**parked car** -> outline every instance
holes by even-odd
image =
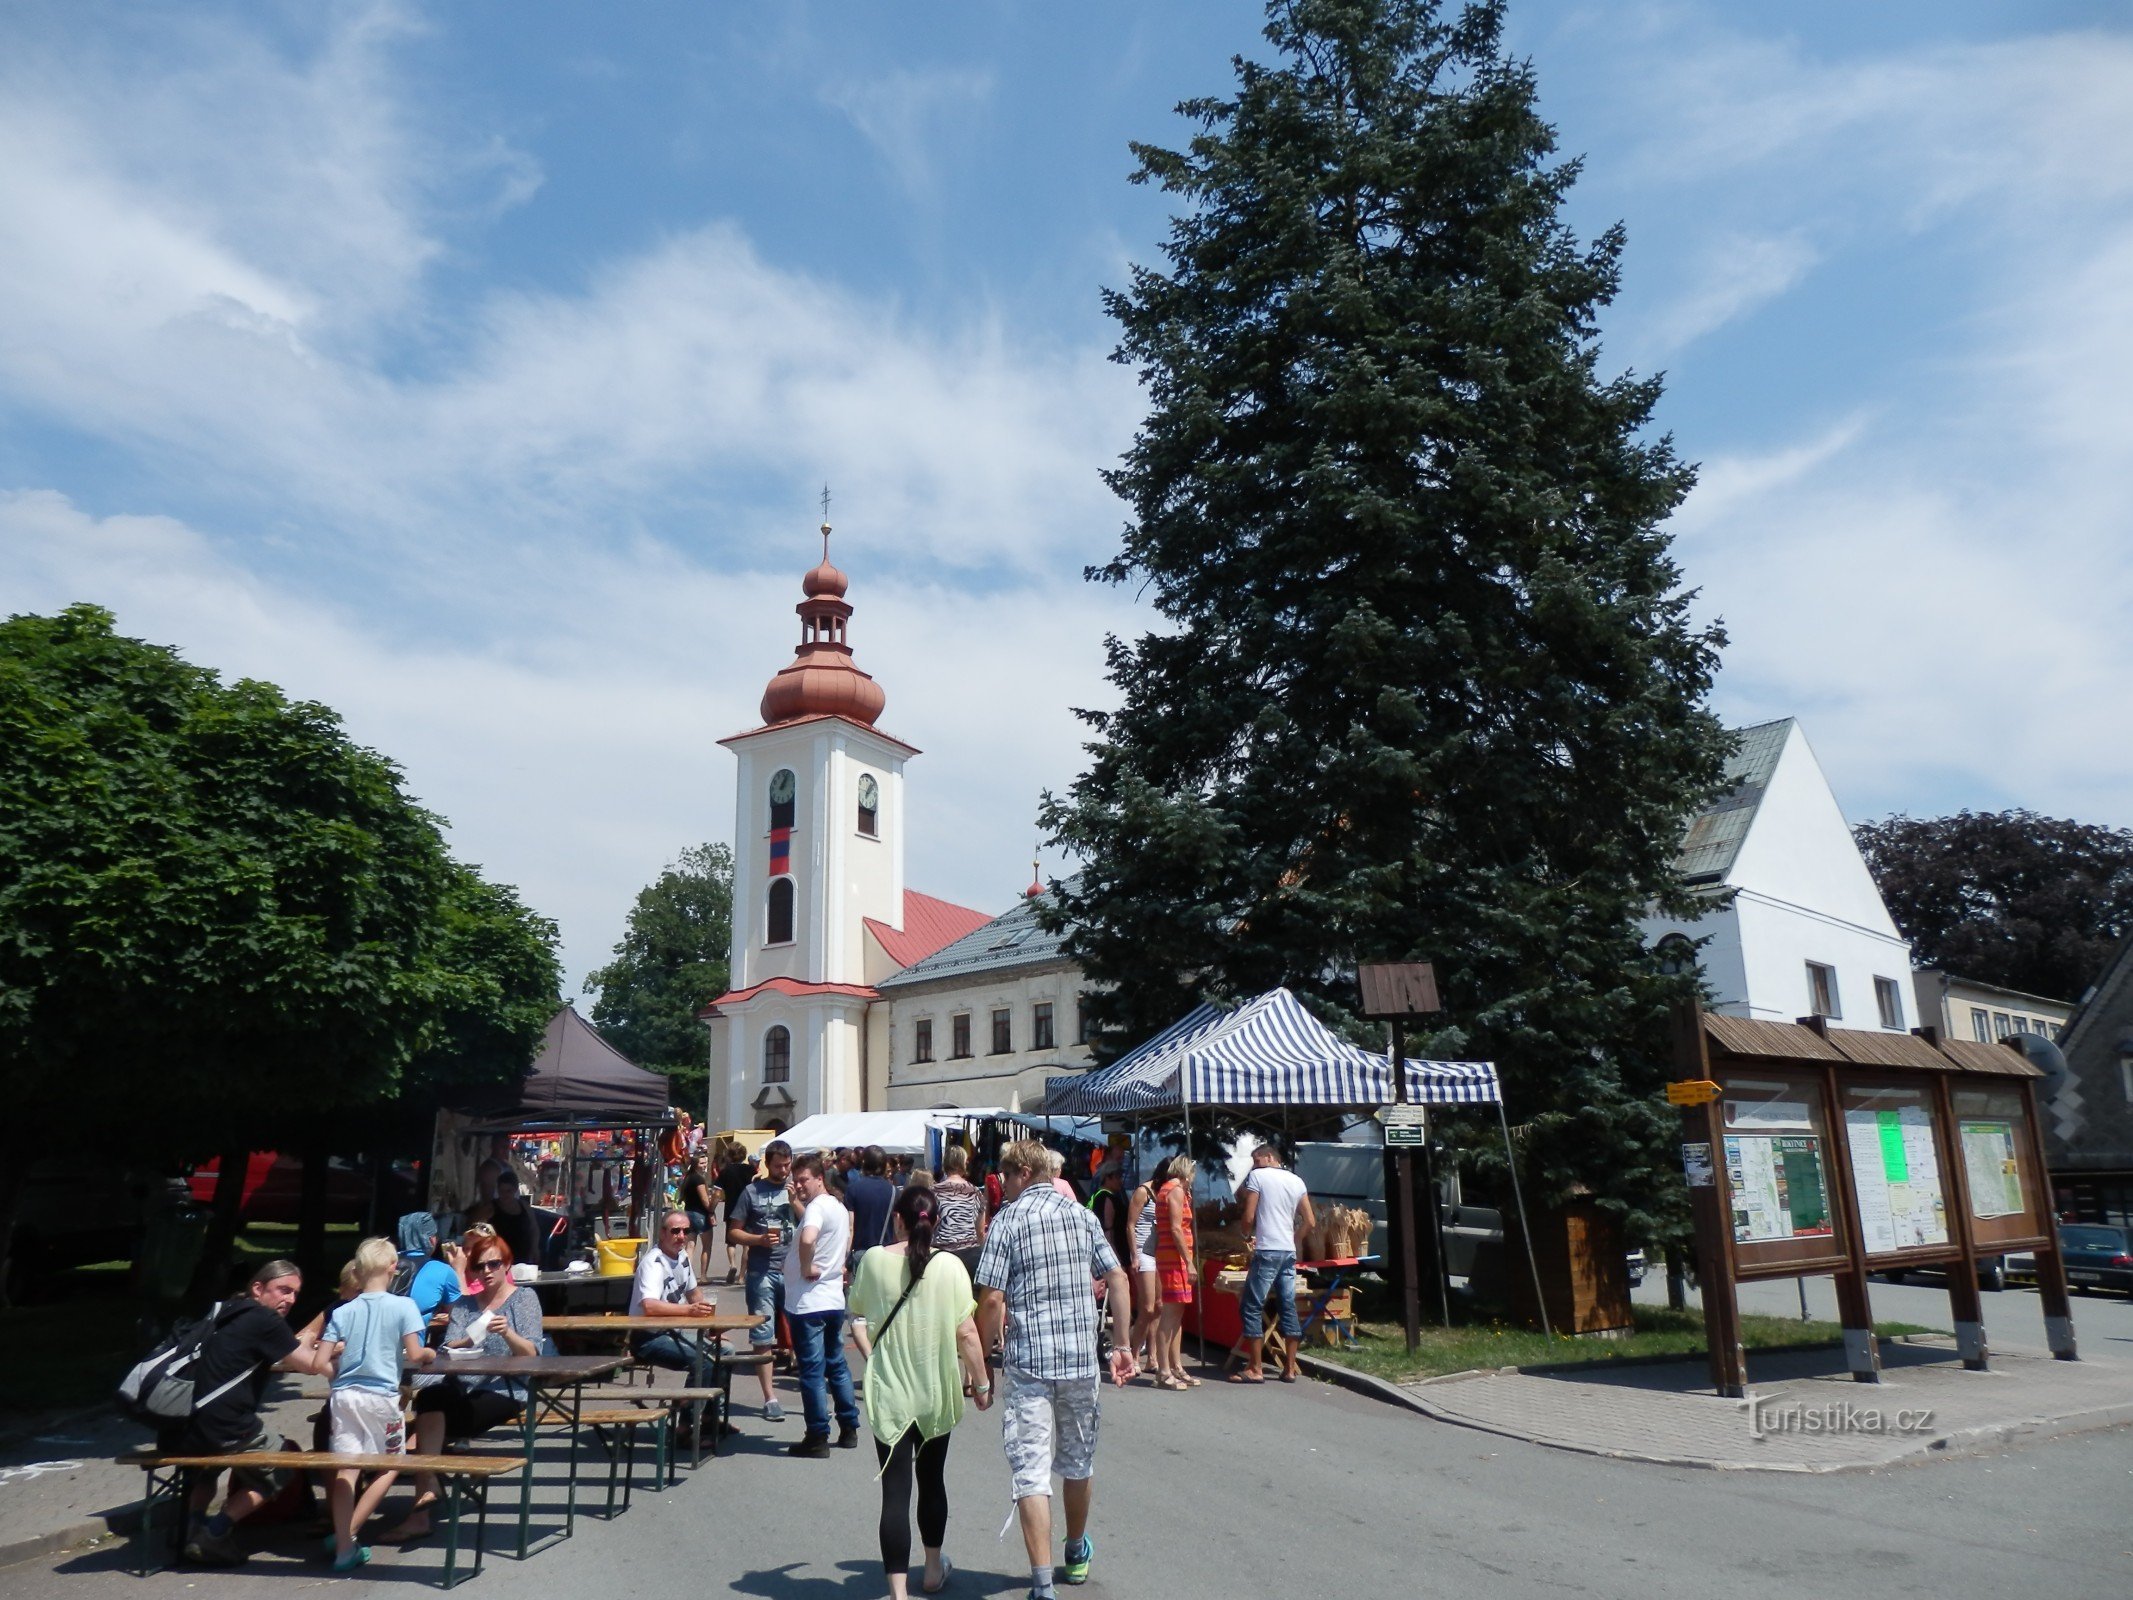
[[[2070,1286],[2084,1293],[2094,1289],[2117,1289],[2133,1294],[2133,1229],[2115,1224],[2060,1224],[2058,1233]]]
[[[2007,1257],[2001,1256],[1980,1257],[1977,1266],[1979,1289],[1989,1292],[2003,1290],[2008,1280]],[[1873,1275],[1891,1283],[1902,1283],[1921,1276],[1945,1280],[1947,1268],[1938,1264],[1924,1266],[1887,1270]]]
[[[295,1223],[299,1221],[303,1161],[295,1154],[256,1150],[248,1156],[241,1194],[239,1218],[247,1222]],[[326,1222],[361,1223],[367,1215],[370,1196],[370,1178],[359,1162],[340,1156],[329,1160],[326,1183]],[[415,1191],[412,1175],[396,1164],[388,1181],[386,1215],[389,1219],[414,1208]],[[212,1159],[194,1168],[189,1187],[195,1204],[211,1206],[219,1177],[219,1159]]]

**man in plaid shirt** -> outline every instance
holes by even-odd
[[[1053,1596],[1050,1488],[1055,1467],[1063,1481],[1068,1532],[1061,1578],[1072,1585],[1086,1581],[1094,1546],[1086,1531],[1092,1495],[1093,1459],[1099,1427],[1096,1280],[1105,1281],[1112,1324],[1111,1377],[1123,1387],[1138,1371],[1129,1349],[1130,1292],[1123,1268],[1092,1213],[1061,1195],[1048,1184],[1048,1151],[1036,1141],[1019,1141],[1005,1146],[997,1163],[1005,1198],[984,1243],[976,1274],[979,1331],[988,1348],[998,1344],[1006,1320],[1002,1409],[1003,1439],[1031,1570],[1031,1600]]]

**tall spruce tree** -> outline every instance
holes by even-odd
[[[1268,9],[1274,65],[1238,60],[1236,94],[1178,108],[1199,130],[1184,151],[1137,144],[1138,173],[1179,200],[1160,271],[1135,267],[1130,289],[1106,297],[1152,408],[1111,484],[1133,511],[1121,553],[1091,579],[1140,585],[1172,626],[1108,648],[1120,709],[1090,713],[1093,763],[1044,819],[1084,868],[1056,897],[1104,1040],[1130,1044],[1206,995],[1240,997],[1283,983],[1358,1036],[1351,966],[1359,959],[1434,958],[1450,1011],[1425,1047],[1499,1061],[1512,1119],[1529,1124],[1523,1164],[1546,1194],[1593,1190],[1645,1237],[1671,1232],[1681,1195],[1662,1104],[1667,1006],[1695,980],[1663,977],[1641,949],[1637,917],[1684,904],[1670,866],[1687,816],[1717,785],[1726,737],[1704,704],[1722,634],[1693,624],[1663,524],[1694,481],[1667,438],[1648,437],[1658,380],[1600,376],[1596,314],[1616,292],[1620,228],[1582,249],[1560,217],[1579,163],[1557,159],[1530,65],[1503,55],[1500,3],[1446,11],[1431,0],[1277,0]]]

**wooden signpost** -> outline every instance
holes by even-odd
[[[1420,1292],[1413,1175],[1414,1150],[1421,1148],[1428,1166],[1426,1119],[1423,1107],[1408,1108],[1405,1044],[1406,1023],[1442,1010],[1431,962],[1361,964],[1357,970],[1364,1018],[1390,1023],[1394,1104],[1383,1117],[1403,1289],[1403,1316],[1408,1352],[1414,1352],[1419,1344]],[[1437,1281],[1441,1306],[1448,1327],[1448,1289],[1444,1276],[1437,1196],[1432,1173],[1427,1173],[1427,1205],[1431,1226],[1433,1275]]]

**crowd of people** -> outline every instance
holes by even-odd
[[[723,1239],[726,1282],[740,1284],[758,1350],[776,1350],[785,1331],[804,1424],[788,1453],[819,1460],[872,1436],[882,1494],[877,1538],[888,1588],[900,1600],[908,1593],[914,1496],[924,1593],[948,1584],[946,1456],[964,1409],[1000,1410],[1004,1452],[1037,1600],[1087,1579],[1095,1548],[1089,1529],[1103,1380],[1179,1390],[1199,1386],[1181,1358],[1182,1320],[1201,1276],[1194,1226],[1195,1162],[1172,1156],[1127,1193],[1115,1154],[1096,1169],[1085,1195],[1066,1178],[1062,1156],[1033,1139],[1007,1143],[980,1176],[966,1147],[950,1145],[936,1174],[872,1149],[797,1154],[775,1139],[755,1166],[737,1144],[703,1152],[638,1259],[629,1315],[677,1325],[631,1335],[634,1356],[701,1381],[702,1341],[683,1337],[686,1321],[710,1313],[709,1280]],[[335,1454],[423,1456],[517,1420],[528,1393],[510,1378],[452,1373],[455,1354],[534,1355],[544,1346],[537,1295],[512,1279],[513,1243],[494,1217],[458,1238],[439,1238],[401,1295],[388,1291],[402,1263],[389,1240],[364,1240],[342,1277],[340,1303],[299,1331],[287,1321],[302,1284],[291,1262],[269,1262],[216,1321],[199,1366],[199,1392],[216,1397],[160,1442],[166,1450],[221,1454],[268,1448],[258,1409],[271,1371],[311,1372],[331,1378],[324,1443]],[[1263,1383],[1261,1310],[1268,1293],[1279,1303],[1283,1382],[1296,1379],[1295,1234],[1312,1223],[1309,1195],[1267,1146],[1236,1193],[1253,1250],[1245,1297],[1245,1361],[1232,1382]],[[187,1557],[210,1564],[238,1558],[231,1529],[279,1489],[278,1475],[240,1467],[212,1516],[213,1479],[195,1481],[185,1542]],[[325,1543],[335,1570],[353,1570],[371,1558],[362,1536],[394,1480],[340,1470],[329,1483],[332,1530]],[[417,1472],[413,1505],[378,1541],[395,1543],[427,1535],[438,1484]],[[764,1421],[783,1421],[771,1359],[756,1363]],[[1062,1480],[1064,1546],[1054,1560],[1053,1475]],[[845,1354],[848,1336],[866,1362],[863,1400]],[[401,1386],[412,1385],[411,1427]]]

